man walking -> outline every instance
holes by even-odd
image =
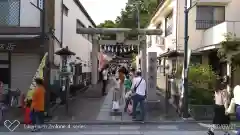
[[[146,82],[142,76],[141,77],[141,72],[138,71],[136,74],[136,77],[133,78],[132,86],[131,90],[132,88],[133,93],[132,97],[133,103],[133,110],[132,117],[133,121],[144,121],[145,114],[145,110],[144,103],[146,96]],[[139,103],[140,107],[140,119],[136,119],[136,109]]]
[[[102,92],[102,96],[105,96],[106,95],[106,91],[108,76],[108,68],[109,67],[105,66],[102,72],[103,82]]]

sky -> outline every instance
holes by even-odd
[[[126,4],[128,0],[79,0],[87,11],[89,15],[90,15],[93,20],[97,25],[105,21],[106,20],[113,20],[113,22],[116,18],[116,17],[120,15],[121,9],[124,9]]]

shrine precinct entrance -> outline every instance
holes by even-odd
[[[147,82],[147,91],[148,95],[147,100],[151,102],[152,101],[157,100],[156,93],[156,85],[157,63],[157,54],[153,52],[152,52],[148,54],[148,58],[149,60],[147,60],[147,51],[146,36],[149,35],[162,35],[162,30],[160,29],[140,29],[120,28],[78,28],[77,31],[78,34],[85,34],[92,35],[93,39],[92,48],[92,72],[91,76],[92,80],[91,81],[92,85],[93,85],[97,84],[98,78],[98,53],[100,49],[100,45],[122,45],[126,46],[133,45],[138,45],[140,49],[141,55],[141,68],[143,77]],[[108,34],[116,34],[116,40],[102,40],[100,39],[100,35],[105,35]],[[126,36],[130,34],[133,35],[137,35],[139,36],[138,40],[128,40],[127,41]]]

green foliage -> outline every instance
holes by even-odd
[[[223,36],[225,36],[225,39],[222,43],[221,41],[221,46],[219,50],[218,51],[218,56],[222,61],[226,61],[233,64],[233,66],[240,66],[240,56],[239,58],[240,52],[240,39],[236,37],[236,35],[231,33],[227,33]]]
[[[212,70],[211,66],[207,65],[199,64],[194,64],[196,65],[191,65],[189,68],[188,76],[189,86],[189,94],[190,104],[201,105],[212,105],[214,101],[213,100],[213,95],[215,88],[217,82],[216,82],[218,77],[216,73]],[[177,70],[176,75],[177,78],[181,78],[182,76],[182,70],[183,66],[181,65],[179,65]]]
[[[195,105],[213,105],[214,103],[214,92],[212,91],[207,90],[207,89],[192,87],[190,85],[189,89],[190,93],[189,91],[189,98],[190,96],[189,101],[190,99],[189,103]]]
[[[189,91],[190,103],[193,104],[197,104],[208,105],[213,103],[213,95],[215,88],[217,82],[216,82],[218,77],[214,71],[212,70],[211,66],[207,65],[200,64],[198,65],[194,65],[190,66],[189,71],[188,77],[189,79],[189,87],[190,93]]]
[[[189,79],[189,83],[193,85],[195,87],[202,88],[206,88],[213,91],[216,85],[217,75],[212,69],[213,68],[209,65],[199,64],[198,65],[194,65],[190,66],[188,77]]]
[[[116,18],[115,22],[109,21],[110,20],[103,22],[105,23],[101,23],[98,27],[112,28],[116,27],[117,28],[137,28],[137,9],[139,9],[140,19],[140,27],[143,28],[147,26],[152,16],[151,16],[155,11],[158,5],[158,0],[129,0],[126,5],[124,9],[121,11],[121,15]],[[115,27],[112,27],[113,26]]]
[[[104,22],[99,24],[97,27],[100,28],[116,28],[117,27],[116,23],[110,20],[105,20]],[[116,35],[114,34],[104,34],[106,35],[101,35],[101,39],[108,40],[115,40],[116,39]]]

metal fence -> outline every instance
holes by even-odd
[[[0,26],[19,26],[20,22],[20,0],[0,0]]]

